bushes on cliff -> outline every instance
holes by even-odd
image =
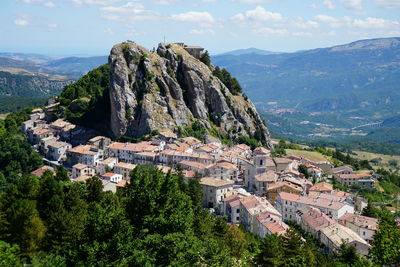
[[[109,93],[110,73],[109,66],[106,64],[91,71],[76,82],[65,87],[59,98],[61,105],[65,107],[65,114],[67,119],[74,123],[90,127],[97,128],[96,126],[109,119],[111,107],[110,106]],[[99,119],[103,119],[100,122]]]
[[[239,95],[241,92],[242,94],[242,89],[239,83],[236,78],[232,77],[230,73],[225,69],[220,69],[219,67],[215,67],[214,72],[213,70],[213,75],[219,78],[225,85],[230,91],[233,95]]]

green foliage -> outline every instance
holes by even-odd
[[[57,94],[61,91],[65,84],[70,81],[64,80],[57,80],[53,78],[42,75],[35,74],[27,75],[17,74],[13,74],[8,72],[0,71],[0,80],[3,80],[0,84],[0,98],[6,97],[12,100],[15,105],[19,106],[24,103],[28,103],[32,101],[32,99],[46,98]],[[7,106],[13,108],[9,103]],[[24,102],[15,102],[20,100]]]
[[[41,166],[42,162],[41,156],[33,150],[31,146],[26,142],[20,131],[20,126],[22,122],[29,119],[30,109],[25,109],[17,113],[8,115],[4,121],[0,121],[0,173],[7,177],[13,176],[24,173],[28,173],[33,170]]]
[[[232,77],[230,73],[225,69],[220,69],[219,67],[215,67],[214,72],[213,70],[213,75],[217,77],[221,80],[221,82],[225,84],[225,85],[233,95],[239,95],[241,92],[242,94],[242,89],[239,83],[236,79],[237,78]]]
[[[380,211],[380,209],[375,207],[372,203],[372,201],[368,201],[368,203],[366,207],[362,210],[362,215],[365,216],[369,217],[378,218]]]
[[[307,180],[310,176],[311,178],[311,175],[308,171],[307,167],[305,165],[301,164],[300,166],[299,164],[298,170],[299,172],[304,174],[304,175]]]
[[[201,55],[200,60],[200,61],[207,65],[209,67],[211,67],[211,59],[209,54],[207,50]]]
[[[381,265],[397,265],[400,261],[400,230],[397,225],[394,217],[387,209],[383,209],[380,215],[379,229],[375,233],[372,243],[372,247],[370,251],[370,255],[374,263]]]
[[[259,146],[260,146],[260,142],[254,138],[253,138],[246,136],[239,136],[238,141],[238,143],[243,144],[245,144],[251,147],[252,151],[253,150]]]
[[[20,260],[18,253],[19,253],[19,249],[18,245],[14,245],[12,246],[4,241],[0,241],[0,266],[5,266],[3,267],[10,266],[15,266],[15,267],[19,266],[23,266]]]
[[[207,128],[205,128],[205,127],[200,121],[196,120],[196,121],[192,123],[192,125],[178,128],[178,133],[179,137],[187,137],[191,136],[203,141],[205,140],[205,136],[208,132]]]
[[[6,113],[19,111],[27,107],[35,107],[44,105],[46,102],[46,98],[38,98],[18,97],[0,97],[0,114],[2,113]]]
[[[61,104],[65,109],[66,118],[72,122],[82,125],[99,129],[103,126],[106,121],[108,123],[110,116],[109,84],[110,74],[108,65],[103,65],[91,71],[76,82],[65,87],[59,98]]]

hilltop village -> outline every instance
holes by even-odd
[[[40,176],[46,171],[52,171],[60,165],[69,170],[71,182],[84,182],[95,175],[101,179],[105,191],[116,192],[123,189],[130,181],[130,173],[137,165],[148,164],[155,165],[164,172],[182,172],[185,180],[198,179],[203,191],[203,207],[218,215],[227,216],[229,224],[242,224],[244,228],[261,237],[272,234],[284,235],[288,229],[288,221],[292,221],[325,245],[326,252],[338,251],[343,242],[355,247],[357,252],[362,255],[368,255],[372,238],[378,227],[378,219],[359,215],[367,204],[365,200],[346,192],[335,190],[328,180],[334,178],[337,182],[348,186],[354,184],[364,187],[374,187],[377,178],[373,172],[357,173],[349,166],[334,167],[330,162],[316,162],[296,156],[274,157],[270,150],[263,147],[258,147],[252,150],[245,143],[229,146],[223,145],[218,139],[207,135],[204,142],[192,137],[179,138],[173,131],[156,132],[150,140],[137,143],[115,142],[105,136],[97,136],[92,131],[73,124],[62,119],[52,120],[52,114],[58,103],[50,103],[46,108],[33,110],[28,121],[22,122],[22,131],[36,150],[41,153],[46,165],[32,172],[32,175]],[[313,178],[306,179],[305,174],[299,171],[301,165]]]

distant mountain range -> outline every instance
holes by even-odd
[[[218,56],[231,55],[236,56],[250,54],[265,55],[278,54],[281,52],[274,52],[266,50],[263,50],[255,48],[248,48],[246,49],[240,49],[227,52],[217,55]]]
[[[34,54],[14,53],[0,53],[0,97],[17,97],[40,98],[45,98],[59,94],[66,84],[68,84],[79,78],[94,68],[106,63],[108,58],[106,56],[88,57],[70,57],[58,59],[54,59],[47,56]]]
[[[256,53],[230,54],[219,55],[212,57],[213,64],[228,69],[238,79],[247,95],[254,101],[259,109],[267,113],[266,118],[268,122],[269,114],[282,117],[273,122],[277,126],[271,130],[283,132],[283,128],[287,129],[286,133],[296,135],[298,131],[292,131],[294,126],[296,129],[310,127],[300,136],[308,138],[318,136],[322,136],[330,138],[341,135],[336,131],[326,133],[326,128],[338,129],[345,126],[350,131],[345,134],[353,138],[369,133],[374,126],[382,127],[384,120],[400,114],[400,37],[363,40],[339,46],[287,53],[265,55]],[[312,125],[326,124],[329,119],[329,126],[309,127]],[[305,121],[303,117],[313,115]],[[290,121],[283,122],[282,116]],[[380,130],[373,128],[374,133]]]

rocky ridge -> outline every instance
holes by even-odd
[[[188,126],[197,121],[209,130],[214,130],[234,140],[241,136],[257,137],[265,145],[272,148],[268,131],[252,102],[242,95],[233,95],[229,90],[218,78],[213,75],[210,67],[191,55],[181,46],[177,44],[159,45],[156,51],[148,51],[143,47],[132,42],[126,42],[115,45],[112,49],[109,57],[110,75],[110,89],[111,115],[110,128],[114,137],[124,136],[139,137],[154,130],[160,131],[169,129],[177,132],[180,127]]]

